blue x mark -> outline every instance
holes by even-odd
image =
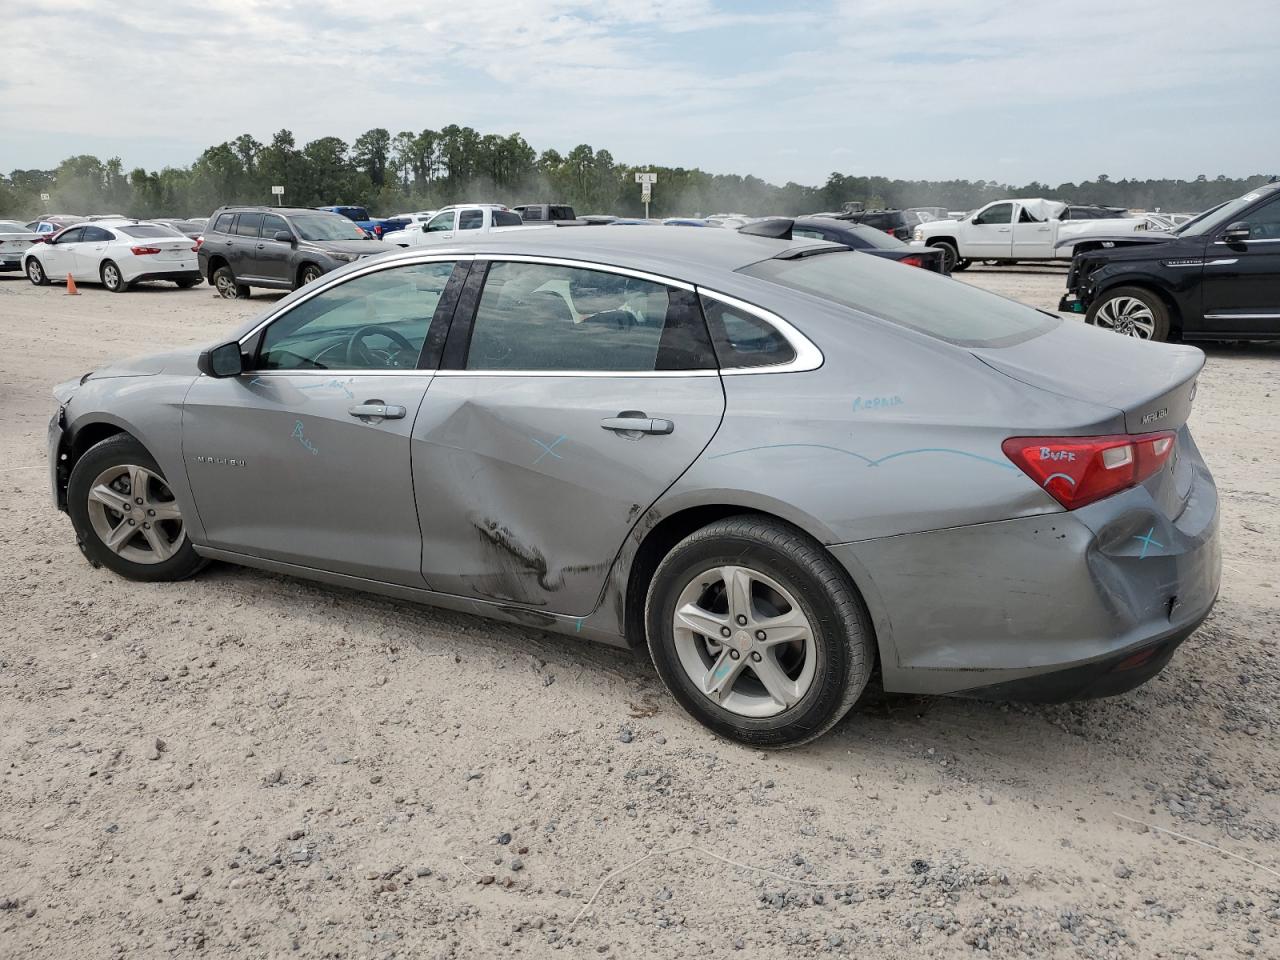
[[[1153,539],[1154,527],[1152,527],[1146,535],[1132,537],[1144,543],[1139,559],[1143,559],[1147,556],[1148,549],[1152,546],[1159,548],[1163,548],[1163,544]]]
[[[562,441],[566,439],[566,435],[560,435],[549,444],[532,437],[530,439],[536,444],[542,448],[543,452],[532,462],[536,465],[540,462],[549,454],[557,459],[564,459],[561,455],[554,452],[554,448]]]

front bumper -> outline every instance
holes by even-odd
[[[1069,292],[1063,296],[1060,300],[1057,308],[1058,312],[1063,312],[1079,314],[1084,314],[1087,309],[1087,305],[1079,298],[1074,294]]]
[[[47,437],[47,451],[52,500],[59,510],[66,511],[66,483],[68,478],[63,455],[63,439],[66,431],[65,408],[61,404],[49,423]]]
[[[1177,467],[1154,480],[1078,510],[830,546],[863,591],[877,629],[885,690],[904,692],[1055,700],[1109,695],[1130,689],[1154,675],[1212,610],[1220,584],[1219,508],[1216,488],[1188,432],[1179,432]]]

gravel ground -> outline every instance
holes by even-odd
[[[79,299],[0,274],[0,490],[0,957],[475,957],[508,956],[703,957],[890,956],[1169,957],[1280,956],[1280,438],[1275,425],[1280,345],[1210,349],[1192,425],[1222,492],[1225,569],[1220,604],[1160,677],[1124,698],[1045,708],[869,694],[831,735],[799,751],[765,755],[718,741],[679,712],[642,656],[219,564],[182,586],[130,584],[83,562],[67,519],[50,507],[43,453],[51,385],[115,357],[209,340],[269,301],[222,302],[208,289],[145,288],[120,296],[87,286]],[[972,269],[960,279],[1052,309],[1062,289],[1061,269]],[[1173,830],[1256,864],[1163,833]]]

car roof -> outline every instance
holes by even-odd
[[[708,282],[709,278],[767,259],[796,254],[803,251],[841,249],[830,243],[811,239],[781,240],[743,234],[733,230],[673,230],[615,231],[576,229],[514,229],[508,233],[487,234],[464,243],[443,244],[430,248],[433,253],[458,253],[478,256],[522,255],[555,257],[620,266],[693,282]],[[400,255],[409,258],[422,255],[423,247],[406,249]]]
[[[332,212],[316,208],[303,208],[281,207],[261,205],[227,205],[219,208],[214,212],[214,216],[224,213],[253,212],[268,212],[283,215],[312,214],[319,212]]]

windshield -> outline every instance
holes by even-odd
[[[302,239],[310,241],[363,240],[367,236],[350,220],[336,214],[316,214],[314,215],[299,215],[292,218],[293,225]]]
[[[1261,194],[1255,192],[1210,208],[1183,224],[1174,231],[1177,236],[1199,236],[1214,230],[1219,224],[1230,222],[1239,211],[1253,204]]]
[[[961,346],[998,347],[1018,343],[1045,332],[1062,321],[1029,307],[932,272],[906,268],[887,260],[850,251],[839,251],[792,259],[769,259],[741,268],[738,272],[779,284],[844,305],[867,314]]]

